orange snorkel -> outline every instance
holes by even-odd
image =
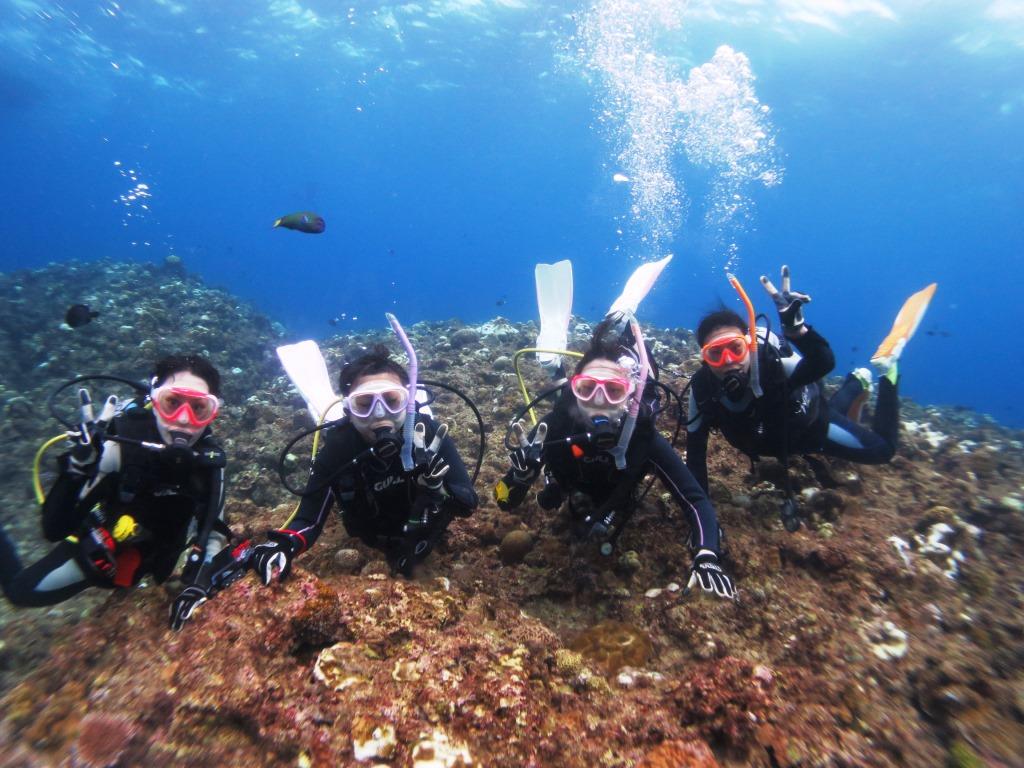
[[[761,397],[763,393],[759,379],[758,344],[756,332],[756,315],[751,301],[735,275],[727,272],[727,277],[732,287],[737,293],[747,309],[750,352],[751,356],[750,373],[750,386],[755,397]]]

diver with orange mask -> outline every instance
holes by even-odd
[[[871,360],[882,369],[871,429],[859,424],[858,412],[872,386],[870,370],[860,369],[848,375],[840,389],[827,400],[820,380],[834,369],[835,359],[827,340],[805,322],[802,308],[812,300],[809,295],[792,290],[789,268],[783,265],[781,290],[763,275],[760,281],[776,306],[784,336],[783,340],[756,324],[752,304],[734,275],[729,280],[747,308],[747,320],[727,308],[707,314],[698,325],[697,336],[703,365],[691,379],[686,463],[704,489],[708,489],[706,454],[709,430],[717,427],[730,444],[754,460],[768,455],[787,463],[789,454],[819,453],[865,464],[888,463],[897,449],[899,418],[896,360],[915,329],[934,290],[934,285],[908,299],[893,331]],[[796,531],[801,524],[787,475],[787,498],[782,507],[782,521],[787,530]]]

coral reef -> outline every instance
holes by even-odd
[[[718,437],[709,444],[711,491],[726,537],[724,561],[740,587],[737,603],[715,601],[682,590],[690,560],[685,521],[656,484],[633,517],[610,558],[573,539],[566,511],[545,512],[531,499],[512,514],[496,508],[488,492],[507,466],[499,433],[522,402],[509,362],[515,350],[532,343],[537,328],[500,319],[474,327],[452,321],[420,323],[408,329],[425,375],[466,390],[492,426],[478,484],[483,505],[470,519],[457,520],[413,580],[392,579],[379,555],[330,521],[317,545],[298,559],[290,580],[264,588],[251,574],[203,606],[181,634],[165,628],[169,591],[151,585],[118,595],[84,595],[45,611],[0,609],[0,764],[41,766],[71,764],[176,765],[602,766],[1012,765],[1024,754],[1024,600],[1017,587],[1024,579],[1024,436],[968,411],[921,406],[904,399],[900,449],[890,466],[863,466],[817,457],[792,457],[790,473],[805,527],[790,535],[777,516],[784,469],[769,459],[755,467]],[[310,424],[309,415],[272,358],[283,331],[237,302],[173,268],[101,263],[57,265],[0,279],[0,349],[13,363],[0,381],[3,521],[26,557],[42,553],[27,467],[33,450],[56,430],[45,414],[46,398],[59,380],[85,370],[143,375],[161,343],[187,338],[229,372],[224,414],[216,426],[231,455],[228,509],[236,531],[254,536],[286,519],[295,505],[274,478],[277,454],[291,435]],[[653,327],[647,331],[666,383],[680,391],[699,362],[692,333]],[[468,464],[475,459],[477,433],[470,412],[457,398],[439,390],[434,409],[448,422]],[[333,372],[351,347],[393,339],[383,330],[330,338],[321,344]],[[80,300],[105,313],[85,329],[60,329],[62,310]],[[570,344],[583,345],[591,327],[577,321]],[[546,382],[534,365],[524,365],[531,390]],[[295,448],[294,471],[304,472],[303,450]],[[670,418],[658,426],[671,438]]]

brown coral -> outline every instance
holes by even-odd
[[[635,627],[618,621],[605,620],[580,633],[570,645],[571,649],[591,659],[608,674],[613,674],[624,666],[641,667],[645,665],[652,654],[652,645],[648,635]]]

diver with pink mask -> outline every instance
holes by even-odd
[[[599,542],[601,554],[609,555],[637,504],[638,488],[647,473],[654,474],[688,518],[693,558],[686,589],[729,599],[736,597],[733,582],[720,563],[720,532],[716,514],[710,500],[671,445],[654,427],[656,369],[650,360],[636,319],[611,316],[597,326],[590,345],[551,410],[529,434],[523,421],[513,423],[508,444],[511,467],[494,489],[495,500],[502,509],[515,509],[524,502],[530,487],[544,471],[544,488],[536,495],[539,507],[554,511],[567,502],[570,525],[575,538]]]
[[[42,503],[43,533],[58,546],[37,562],[22,569],[13,545],[0,530],[0,584],[9,600],[18,606],[46,606],[61,602],[92,586],[106,589],[131,588],[149,575],[159,584],[169,579],[183,550],[190,549],[181,577],[183,588],[171,605],[170,627],[179,630],[201,604],[245,571],[227,546],[231,533],[223,519],[225,453],[212,435],[211,425],[220,411],[220,374],[209,361],[199,355],[175,355],[158,360],[148,388],[123,379],[141,392],[139,397],[123,404],[110,396],[95,419],[87,390],[80,388],[82,423],[66,434],[72,447],[58,457],[58,477]],[[75,379],[57,391],[90,378],[120,379],[104,376]]]

